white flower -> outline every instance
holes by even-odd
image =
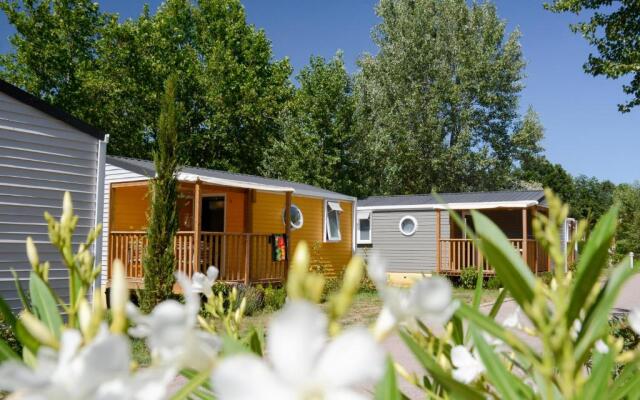
[[[206,275],[200,272],[194,273],[192,279],[192,289],[194,293],[200,293],[204,294],[207,298],[211,298],[213,294],[212,288],[218,276],[219,272],[217,268],[211,265],[207,270]]]
[[[125,336],[109,334],[107,328],[103,325],[102,329],[93,342],[81,348],[82,338],[81,333],[76,330],[67,330],[62,333],[60,351],[56,353],[53,349],[46,347],[41,347],[38,352],[34,370],[20,362],[14,361],[8,361],[0,365],[0,388],[14,393],[15,398],[26,399],[57,399],[66,400],[95,398],[95,394],[103,384],[128,377],[130,362],[130,350],[128,341]]]
[[[270,399],[291,400],[316,398],[329,399],[357,399],[366,398],[358,389],[366,385],[375,383],[383,375],[385,354],[365,328],[351,328],[329,342],[327,334],[328,322],[326,316],[313,304],[300,300],[290,302],[274,317],[270,325],[266,348],[267,360],[249,354],[233,356],[222,361],[212,376],[214,390],[220,400]]]
[[[462,383],[468,384],[476,380],[485,370],[483,363],[477,358],[472,355],[466,347],[459,345],[452,348],[451,353],[451,362],[455,368],[453,371],[453,378]]]
[[[520,321],[520,315],[521,311],[520,307],[517,307],[507,318],[503,320],[502,325],[503,327],[513,329],[518,329],[522,330],[524,328],[523,327]]]
[[[628,321],[629,325],[636,334],[640,335],[640,308],[634,308],[629,312],[628,317]]]
[[[200,303],[198,295],[193,291],[189,280],[184,274],[178,273],[176,277],[183,290],[185,301],[185,305],[173,300],[166,300],[155,307],[150,314],[144,315],[131,303],[128,307],[128,315],[136,325],[128,330],[132,337],[146,338],[152,357],[162,365],[180,368],[190,368],[201,370],[211,367],[220,345],[219,340],[216,336],[198,329],[196,325]]]
[[[582,324],[580,320],[579,319],[575,319],[569,331],[570,336],[574,341],[577,340],[579,334],[582,328]]]
[[[599,339],[599,340],[595,342],[595,346],[596,350],[597,351],[602,354],[605,354],[609,352],[609,348],[605,342],[601,339]]]
[[[384,302],[383,308],[376,322],[375,330],[377,339],[385,336],[397,325],[419,319],[428,324],[442,325],[449,321],[458,305],[452,298],[452,288],[450,282],[444,277],[434,277],[424,278],[416,282],[408,289],[391,287],[386,285],[386,269],[383,262],[376,254],[369,258],[368,267],[369,276],[376,284],[379,293]]]

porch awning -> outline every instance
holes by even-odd
[[[328,201],[327,204],[330,210],[334,211],[343,212],[343,210],[338,202]]]
[[[513,208],[526,208],[538,205],[538,201],[526,200],[528,201],[520,201],[498,202],[484,202],[462,203],[439,204],[434,206],[434,209],[442,209],[463,210],[486,209]]]
[[[203,182],[223,186],[251,189],[274,192],[294,192],[295,190],[290,187],[268,185],[228,179],[205,176],[184,172],[180,172],[176,175],[179,182],[195,182],[199,180]]]

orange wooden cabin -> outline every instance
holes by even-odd
[[[312,263],[320,267],[329,276],[338,274],[351,258],[354,250],[354,226],[355,198],[308,185],[254,176],[197,168],[184,168],[178,173],[179,188],[178,211],[179,227],[174,246],[177,269],[189,275],[213,265],[220,269],[220,280],[247,284],[281,282],[286,278],[289,257],[299,242],[304,239],[312,249]],[[156,175],[153,163],[149,161],[118,157],[107,157],[105,177],[105,208],[103,222],[103,286],[109,286],[113,261],[118,258],[124,262],[127,277],[132,287],[140,287],[143,281],[143,258],[147,242],[146,233],[149,198],[149,180]]]

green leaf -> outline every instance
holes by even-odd
[[[0,363],[4,362],[4,361],[12,359],[15,360],[20,360],[20,358],[10,347],[4,340],[0,339]]]
[[[588,357],[590,349],[597,340],[607,333],[608,325],[608,321],[610,313],[618,297],[619,292],[626,281],[638,271],[629,267],[629,262],[626,258],[616,266],[609,279],[598,295],[597,299],[587,312],[586,318],[582,324],[582,328],[579,334],[575,352],[575,358],[577,362],[584,363]],[[568,320],[571,324],[574,320]]]
[[[50,330],[59,339],[63,322],[56,304],[57,304],[55,299],[52,295],[49,288],[43,280],[36,274],[33,271],[30,276],[30,293],[33,307],[36,315]]]
[[[416,358],[435,380],[439,384],[449,390],[455,398],[466,399],[485,399],[486,396],[475,388],[461,383],[457,381],[448,373],[442,369],[432,355],[428,354],[406,331],[400,330],[400,336]]]
[[[495,320],[486,316],[479,311],[462,302],[454,314],[457,315],[462,319],[467,321],[496,338],[501,340],[517,351],[531,357],[539,358],[531,348],[523,342],[512,332],[495,322]]]
[[[498,295],[488,315],[491,318],[495,318],[503,304],[507,294],[507,290],[503,288],[504,289],[500,290]]]
[[[622,372],[613,383],[613,384],[609,391],[610,395],[610,400],[618,400],[623,398],[632,392],[636,393],[640,392],[640,371],[638,370],[637,361],[634,363],[627,364],[622,371]]]
[[[571,322],[578,317],[580,310],[583,306],[594,285],[600,277],[600,273],[607,263],[609,249],[614,236],[616,229],[618,214],[618,207],[612,207],[597,223],[586,244],[579,258],[576,268],[576,275],[567,312],[567,319]]]
[[[476,211],[472,211],[472,215],[477,235],[479,239],[477,244],[482,253],[496,272],[496,274],[503,284],[505,289],[509,290],[513,297],[523,309],[525,305],[530,303],[533,297],[535,281],[535,277],[517,250],[511,244],[502,231],[488,218],[482,214]]]
[[[192,378],[177,391],[171,398],[173,400],[179,400],[188,399],[193,392],[202,386],[207,383],[210,377],[211,371],[205,370],[200,372]]]
[[[31,312],[31,308],[28,300],[23,288],[22,287],[20,280],[15,270],[12,269],[11,272],[13,276],[16,289],[18,295],[21,301],[24,310],[29,311]]]
[[[227,335],[222,335],[222,347],[221,352],[226,356],[237,354],[247,353],[251,351],[241,342]]]
[[[263,355],[263,344],[261,338],[261,333],[259,333],[255,327],[254,327],[248,337],[249,347],[251,351],[260,357],[264,356]]]
[[[17,320],[16,325],[15,333],[17,338],[23,346],[23,350],[26,349],[30,350],[34,354],[36,354],[40,344],[29,332],[24,326],[20,320]]]
[[[476,287],[474,291],[473,303],[473,307],[477,309],[479,308],[482,296],[483,290],[484,273],[483,272],[482,267],[477,267],[477,278]]]
[[[608,383],[614,364],[614,354],[611,350],[605,354],[601,354],[597,352],[593,352],[593,366],[589,378],[586,382],[583,391],[583,400],[603,400],[609,397],[608,392],[609,387]]]
[[[523,384],[521,380],[510,373],[499,357],[494,351],[486,342],[474,326],[470,327],[474,342],[485,368],[490,381],[501,395],[501,399],[512,399],[533,398],[533,391],[527,386]]]
[[[451,320],[453,328],[452,334],[452,338],[455,344],[459,345],[464,343],[464,326],[462,320],[462,319],[455,315],[451,318]]]
[[[376,386],[375,391],[375,400],[401,400],[402,398],[401,394],[398,388],[397,383],[396,374],[392,359],[388,358],[386,363],[386,367],[384,376]]]
[[[11,309],[4,299],[0,296],[0,313],[2,316],[4,323],[5,323],[10,326],[11,330],[15,333],[15,327],[17,319],[11,310]]]

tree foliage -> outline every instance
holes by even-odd
[[[353,113],[355,108],[352,79],[345,68],[341,52],[328,61],[321,57],[311,57],[309,65],[303,68],[296,78],[300,85],[280,117],[281,135],[275,137],[266,157],[263,169],[267,175],[315,185],[331,190],[347,193],[357,193],[357,183],[353,176],[358,172],[354,161],[357,155]]]
[[[0,66],[6,79],[53,102],[111,134],[109,149],[111,154],[148,158],[154,141],[154,127],[159,115],[164,82],[171,73],[176,73],[179,85],[175,96],[185,107],[180,159],[190,165],[253,173],[258,171],[268,139],[277,133],[277,117],[292,91],[288,78],[291,70],[287,60],[273,61],[270,43],[264,33],[247,24],[243,7],[238,0],[166,0],[153,15],[146,6],[139,18],[119,22],[116,16],[104,13],[93,3],[84,0],[64,1],[60,0],[16,1],[2,0],[0,4],[18,33],[11,38],[15,52],[2,56]]]
[[[584,65],[584,71],[594,76],[603,76],[615,79],[627,76],[631,78],[629,83],[623,85],[624,93],[631,96],[631,100],[617,106],[621,112],[628,112],[634,107],[640,105],[640,3],[636,0],[623,0],[619,1],[605,0],[555,0],[550,4],[546,4],[547,8],[555,12],[588,13],[589,20],[571,25],[572,31],[580,34],[597,50],[597,54],[590,54],[587,61]]]
[[[375,11],[382,21],[375,27],[373,39],[380,49],[376,56],[368,55],[360,60],[361,72],[357,78],[357,109],[360,134],[368,144],[366,159],[370,173],[367,183],[372,192],[397,194],[426,192],[495,189],[511,187],[510,174],[516,159],[526,153],[531,140],[513,136],[518,124],[518,100],[522,85],[524,62],[519,42],[519,31],[505,34],[505,24],[497,15],[494,5],[487,3],[469,5],[463,0],[424,0],[410,1],[381,0]]]
[[[640,182],[636,182],[632,184],[622,184],[617,186],[614,193],[614,199],[620,208],[620,227],[617,233],[616,240],[616,252],[621,255],[625,255],[632,252],[640,256]]]
[[[154,161],[156,173],[156,178],[150,181],[150,191],[151,197],[147,235],[148,243],[143,261],[144,271],[144,288],[141,292],[141,308],[148,313],[158,304],[172,295],[175,278],[174,238],[178,228],[177,204],[178,194],[178,184],[176,176],[178,168],[178,114],[176,100],[176,78],[172,76],[167,79],[165,93],[162,102],[156,138],[156,148],[154,152]]]

